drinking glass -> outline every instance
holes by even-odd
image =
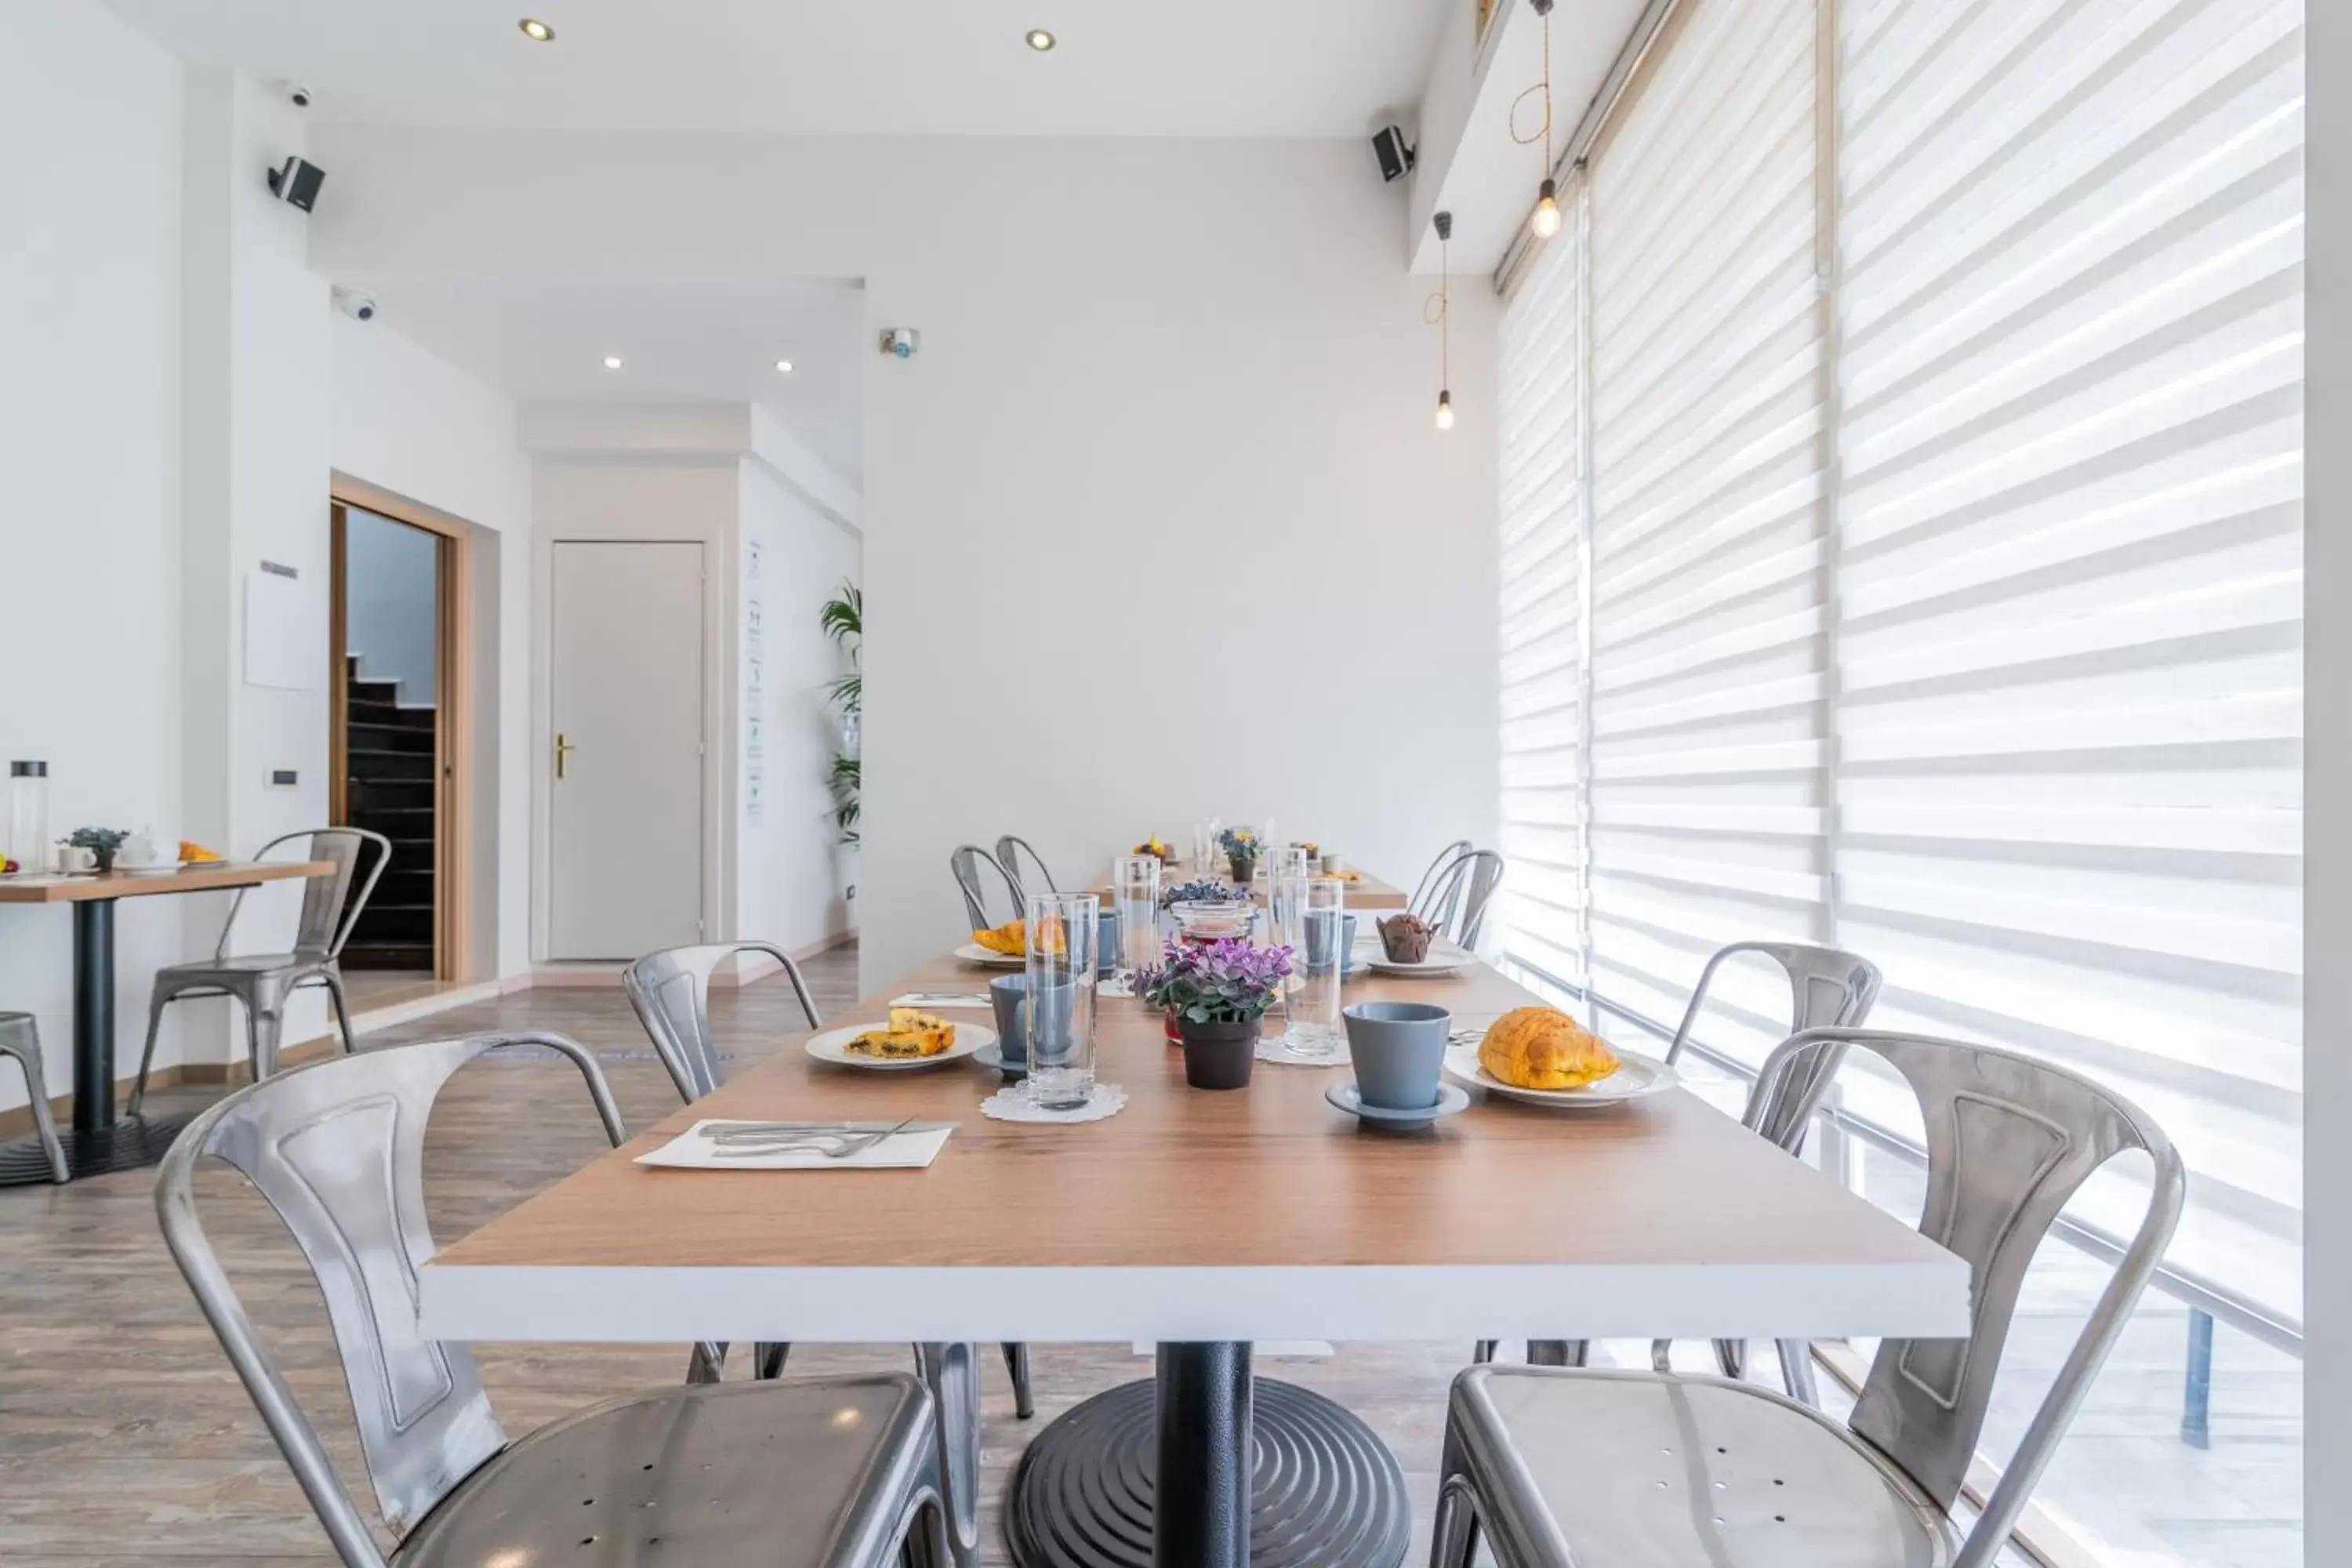
[[[1155,856],[1123,856],[1115,860],[1113,870],[1113,897],[1121,935],[1122,951],[1117,957],[1118,978],[1130,979],[1136,972],[1157,962],[1160,955],[1157,924],[1161,865]]]
[[[1025,908],[1028,939],[1024,968],[1027,983],[1030,1073],[1025,1087],[1032,1102],[1047,1109],[1073,1109],[1087,1104],[1093,1091],[1096,1053],[1097,948],[1099,939],[1099,900],[1097,895],[1049,892],[1029,895]]]
[[[1192,868],[1195,878],[1205,878],[1215,874],[1222,858],[1218,840],[1220,823],[1215,817],[1196,820],[1192,829]]]
[[[1298,919],[1299,935],[1294,956],[1294,981],[1286,996],[1285,1047],[1295,1056],[1328,1058],[1338,1056],[1344,1045],[1341,990],[1349,958],[1345,932],[1344,884],[1335,879],[1313,879],[1304,882]]]

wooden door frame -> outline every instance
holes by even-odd
[[[470,786],[472,574],[469,525],[340,473],[331,487],[331,805],[337,822],[347,820],[347,693],[344,610],[347,510],[354,507],[417,529],[436,538],[436,674],[434,883],[435,894],[435,972],[436,980],[458,984],[470,978]]]

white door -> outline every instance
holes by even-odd
[[[700,940],[703,897],[703,549],[698,542],[557,542],[552,547],[551,704],[557,747],[551,797],[550,956],[556,959],[621,960]]]

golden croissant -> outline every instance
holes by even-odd
[[[1479,1048],[1479,1065],[1499,1081],[1517,1088],[1559,1090],[1580,1089],[1613,1074],[1621,1064],[1606,1043],[1559,1010],[1545,1006],[1526,1006],[1507,1013],[1488,1028]]]
[[[1028,951],[1026,921],[1015,920],[996,927],[971,932],[975,942],[988,951],[1010,956],[1024,956]],[[1044,951],[1057,953],[1065,951],[1066,946],[1058,920],[1049,920],[1044,926]]]

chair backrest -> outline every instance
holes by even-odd
[[[1791,989],[1791,1011],[1787,1031],[1790,1035],[1824,1027],[1857,1027],[1864,1023],[1881,989],[1882,974],[1874,963],[1853,953],[1811,944],[1753,941],[1730,943],[1713,953],[1704,966],[1664,1059],[1675,1064],[1687,1045],[1717,972],[1727,960],[1748,953],[1770,958],[1783,969]]]
[[[1014,892],[1016,915],[1025,912],[1027,894],[1036,891],[1055,892],[1060,890],[1041,857],[1024,839],[1010,835],[1000,837],[995,847],[995,858],[1012,884]]]
[[[265,844],[253,858],[263,861],[285,845],[302,843],[302,858],[332,863],[333,872],[306,879],[293,951],[299,957],[322,961],[337,959],[392,855],[391,842],[383,834],[353,827],[328,827],[284,835]],[[240,889],[233,900],[215,956],[226,955],[247,889]],[[364,864],[364,879],[354,896],[351,886]]]
[[[623,974],[623,988],[684,1100],[689,1103],[713,1091],[722,1080],[719,1055],[709,1026],[708,1005],[710,977],[719,962],[746,951],[765,953],[780,963],[792,982],[811,1029],[823,1026],[799,967],[778,947],[762,942],[746,941],[672,948],[647,954],[629,965]]]
[[[987,929],[1003,922],[989,916],[981,868],[985,866],[1003,886],[1013,907],[1005,921],[1023,917],[1026,904],[1019,884],[998,860],[977,846],[964,845],[951,852],[950,868],[966,907],[969,928],[975,931]]]
[[[2181,1212],[2186,1189],[2182,1163],[2162,1131],[2137,1107],[2078,1075],[2021,1055],[1985,1046],[1881,1031],[1822,1027],[1794,1035],[1768,1058],[1756,1088],[1766,1122],[1808,1121],[1848,1051],[1867,1050],[1889,1063],[1910,1084],[1923,1112],[1929,1169],[1921,1232],[1968,1261],[1971,1271],[1971,1333],[1964,1340],[1884,1340],[1850,1423],[1853,1431],[1895,1463],[1942,1506],[1953,1503],[1974,1454],[2022,1281],[2033,1254],[2072,1195],[2094,1172],[2120,1152],[2144,1150],[2154,1165],[2148,1210],[1981,1513],[1955,1568],[1990,1568],[2164,1251]]]
[[[1441,850],[1426,869],[1407,906],[1408,910],[1434,925],[1444,923],[1433,916],[1433,895],[1438,889],[1440,879],[1460,858],[1472,852],[1474,846],[1465,838],[1450,844]]]
[[[1474,948],[1482,933],[1484,919],[1506,869],[1504,858],[1493,850],[1470,850],[1457,855],[1440,870],[1429,891],[1428,908],[1421,917],[1448,938],[1465,948]]]
[[[198,1161],[214,1156],[239,1169],[277,1212],[307,1258],[323,1299],[342,1364],[367,1468],[383,1521],[404,1535],[455,1486],[506,1444],[467,1347],[425,1337],[418,1316],[418,1270],[435,1251],[423,1206],[424,1126],[437,1093],[457,1068],[488,1051],[523,1044],[551,1048],[581,1069],[608,1134],[616,1146],[626,1135],[602,1072],[585,1048],[558,1034],[516,1033],[420,1043],[328,1058],[258,1081],[215,1102],[181,1132],[159,1169],[155,1197],[165,1243],[346,1564],[381,1564],[371,1533],[222,1269],[197,1215],[193,1180]]]

